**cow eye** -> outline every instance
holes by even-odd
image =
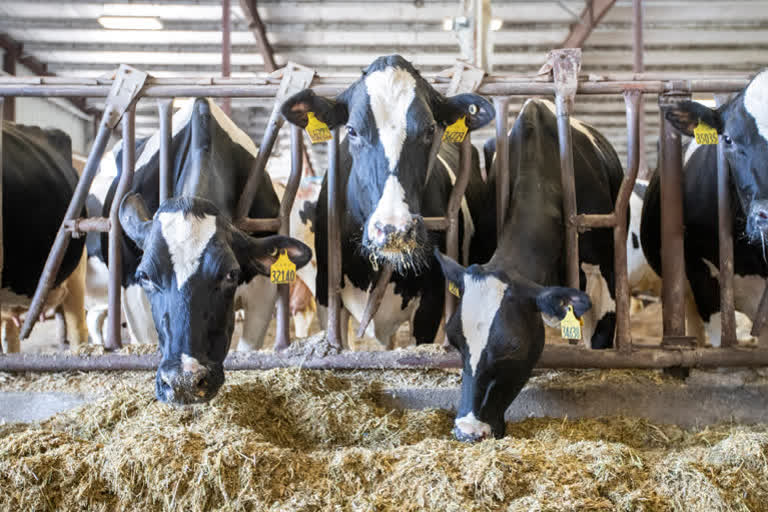
[[[727,145],[731,145],[733,143],[732,138],[725,134],[722,136],[724,141]]]
[[[146,272],[142,271],[138,271],[136,274],[136,278],[140,285],[146,289],[152,289],[157,288],[155,284],[149,277]]]
[[[347,126],[346,129],[349,136],[353,137],[357,136],[357,132],[356,131],[353,127],[349,126]]]
[[[234,270],[231,270],[225,275],[224,280],[229,283],[235,283],[238,281],[239,275],[239,271],[236,269],[232,269]]]

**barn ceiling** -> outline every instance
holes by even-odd
[[[221,6],[219,0],[139,0],[110,3],[91,0],[1,0],[0,5],[0,30],[24,44],[24,52],[48,64],[48,70],[64,76],[99,76],[109,72],[122,62],[132,65],[158,76],[212,76],[220,73],[221,51]],[[312,0],[287,2],[276,0],[257,2],[279,66],[290,60],[315,68],[321,74],[358,72],[380,54],[399,53],[413,61],[422,71],[431,72],[449,68],[460,53],[455,34],[442,28],[444,19],[460,15],[458,1],[409,0],[326,1]],[[768,63],[768,2],[760,0],[730,2],[693,0],[673,1],[644,0],[645,71],[754,72]],[[492,58],[494,72],[533,73],[541,66],[549,49],[560,46],[585,6],[585,1],[492,1],[492,17],[502,20],[501,29],[490,34],[495,48]],[[591,34],[584,45],[584,72],[603,73],[632,70],[632,2],[618,0]],[[622,155],[627,147],[623,99],[614,97],[578,97],[577,114],[607,134]],[[232,76],[245,76],[264,71],[262,57],[236,0],[232,0]],[[237,122],[260,139],[270,105],[254,100],[233,100]],[[164,27],[160,31],[105,30],[97,20],[101,15],[158,17]],[[658,131],[658,114],[654,98],[646,98],[647,150],[650,165],[655,162],[655,142]],[[138,108],[137,127],[144,134],[157,127],[154,102],[143,101]],[[522,101],[513,103],[512,116]]]

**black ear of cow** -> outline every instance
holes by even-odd
[[[538,293],[536,297],[536,303],[539,310],[543,313],[549,316],[555,317],[561,320],[565,317],[569,305],[573,307],[574,312],[577,317],[581,317],[585,313],[591,308],[591,301],[588,295],[584,292],[575,289],[564,287],[544,287]]]
[[[494,119],[496,114],[495,109],[492,103],[480,95],[472,93],[467,93],[449,97],[444,99],[442,103],[437,107],[436,118],[446,126],[450,125],[457,121],[462,115],[466,117],[468,127],[470,131],[475,130],[484,126]]]
[[[137,192],[126,196],[121,203],[119,213],[119,217],[122,228],[125,234],[134,241],[139,248],[143,250],[144,242],[151,229],[152,223],[148,209],[143,199]]]
[[[289,258],[296,266],[297,270],[308,264],[312,257],[312,249],[302,242],[290,237],[279,235],[257,238],[250,236],[235,228],[233,235],[232,248],[241,267],[243,279],[247,282],[257,275],[269,275],[271,266],[277,259],[281,251],[285,250]]]
[[[701,121],[715,129],[718,133],[722,133],[723,126],[722,119],[718,111],[710,108],[697,102],[689,101],[684,101],[673,105],[663,107],[664,115],[665,119],[671,123],[677,130],[689,136],[694,136],[694,130]]]
[[[461,265],[451,258],[441,253],[438,249],[434,249],[434,254],[440,265],[444,276],[446,280],[455,284],[458,288],[462,296],[464,292],[463,288],[465,268]]]
[[[281,112],[287,121],[302,128],[306,128],[308,120],[308,112],[313,112],[316,118],[328,125],[330,129],[346,123],[348,116],[346,105],[336,100],[318,96],[310,89],[306,89],[295,94],[284,101],[281,107]]]

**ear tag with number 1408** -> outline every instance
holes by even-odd
[[[694,129],[694,133],[695,139],[697,144],[702,145],[711,145],[718,144],[718,134],[716,130],[705,123],[700,121],[696,128]]]
[[[560,322],[561,328],[561,337],[564,339],[581,339],[581,327],[583,324],[583,320],[575,316],[572,305],[569,305],[566,315]]]
[[[290,284],[295,280],[296,274],[296,266],[288,257],[286,250],[281,250],[277,260],[270,266],[270,279],[273,284]]]
[[[310,111],[307,113],[308,119],[306,131],[310,139],[313,144],[331,140],[332,136],[329,128],[327,124],[317,118],[314,113]]]
[[[466,122],[466,118],[463,116],[452,124],[446,127],[442,140],[454,143],[460,143],[465,139],[468,129]]]

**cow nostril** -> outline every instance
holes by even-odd
[[[198,390],[202,390],[206,389],[208,385],[208,381],[206,377],[203,376],[198,379],[196,383],[196,389]]]

